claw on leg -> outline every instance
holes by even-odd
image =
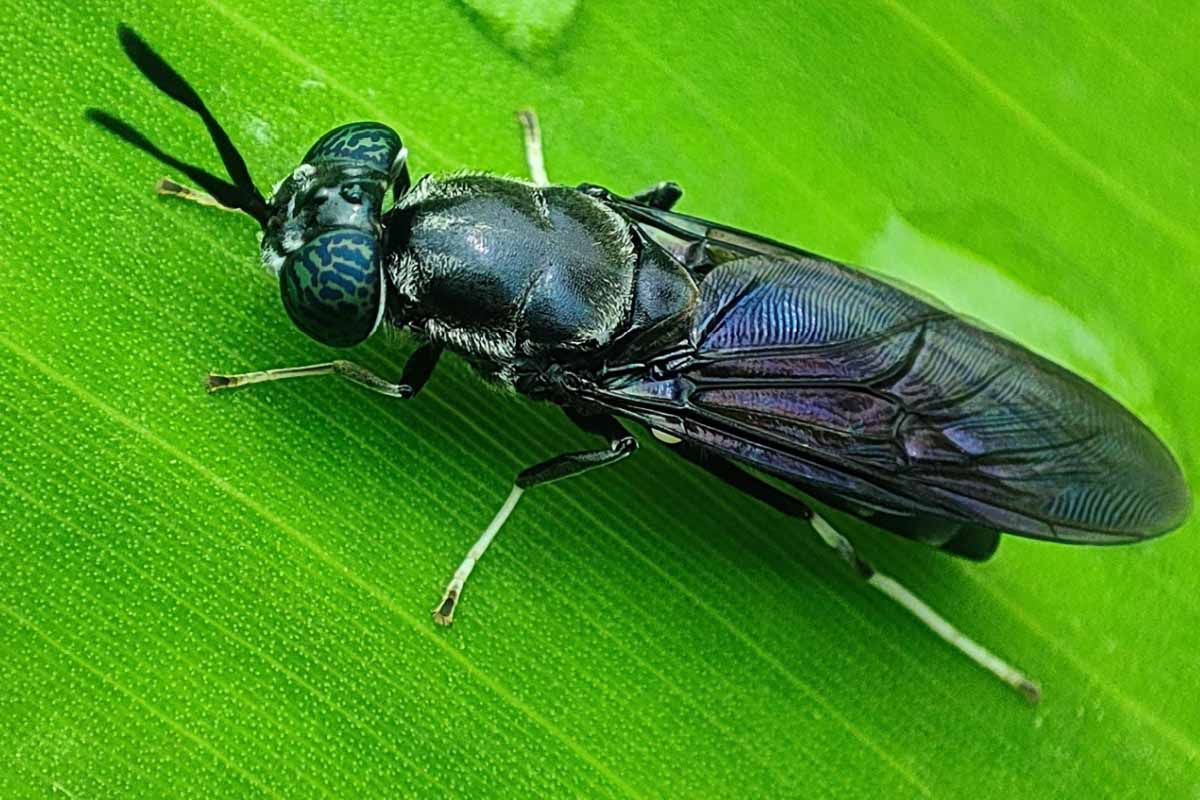
[[[433,609],[432,614],[434,622],[440,625],[449,626],[453,621],[453,616],[457,603],[461,586],[455,587],[453,583],[448,587],[440,603]]]
[[[212,393],[227,388],[236,388],[231,386],[232,380],[231,376],[213,373],[209,373],[205,379],[205,385],[207,392]]]
[[[270,371],[262,371],[229,375],[214,373],[210,373],[206,376],[205,383],[207,391],[211,393],[227,389],[234,389],[251,384],[270,381],[275,378],[270,375]]]

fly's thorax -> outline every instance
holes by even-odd
[[[424,178],[396,207],[407,218],[406,241],[388,265],[390,281],[427,334],[477,363],[490,362],[498,366],[492,371],[504,381],[518,361],[553,355],[567,357],[598,350],[619,333],[630,313],[636,261],[628,226],[621,218],[580,192],[564,187],[539,187],[525,182],[480,175],[458,175],[439,181]]]
[[[406,181],[405,152],[395,131],[378,123],[353,123],[330,131],[312,147],[299,166],[278,185],[269,201],[270,215],[260,247],[264,265],[279,277],[283,303],[293,322],[311,337],[331,346],[350,346],[365,340],[382,321],[385,295],[382,266],[382,207],[387,189],[400,178]]]

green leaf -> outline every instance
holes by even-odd
[[[464,8],[477,14],[485,29],[492,31],[500,41],[518,55],[536,55],[553,46],[561,35],[578,8],[578,0],[463,0]]]
[[[931,0],[807,4],[637,3],[525,4],[524,37],[542,48],[533,63],[486,11],[440,0],[378,4],[177,2],[3,3],[1,97],[5,291],[0,296],[0,722],[0,796],[511,796],[1189,797],[1200,790],[1200,617],[1196,525],[1139,547],[1088,550],[1008,539],[993,562],[972,566],[839,519],[873,561],[1044,684],[1045,702],[1032,709],[852,576],[808,531],[703,476],[651,443],[615,469],[530,493],[475,574],[453,629],[434,628],[427,610],[521,467],[588,442],[552,409],[497,395],[452,359],[414,403],[393,402],[328,378],[207,397],[202,374],[317,362],[331,355],[289,325],[246,219],[152,196],[158,165],[82,120],[88,105],[120,113],[175,155],[219,168],[199,121],[153,90],[122,57],[112,30],[130,22],[200,89],[265,188],[290,170],[313,141],[337,123],[373,117],[397,128],[411,151],[414,173],[470,168],[524,173],[514,110],[530,104],[541,113],[551,177],[632,191],[670,177],[688,190],[680,207],[896,275],[1072,367],[1111,391],[1159,431],[1197,476],[1200,193],[1196,192],[1200,20],[1187,4],[959,3]],[[396,376],[409,344],[378,337],[355,357]]]

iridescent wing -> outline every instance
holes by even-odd
[[[656,366],[652,378],[617,375],[597,391],[595,399],[645,424],[785,478],[821,497],[832,497],[881,514],[949,519],[1032,537],[1070,542],[1115,543],[1158,535],[1182,523],[1190,508],[1190,492],[1172,455],[1147,427],[1101,390],[1034,353],[858,270],[739,231],[682,215],[642,207],[638,215],[620,209],[649,233],[702,237],[717,257],[700,282],[701,295],[683,352]]]

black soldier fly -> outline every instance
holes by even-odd
[[[968,559],[985,560],[996,550],[1001,532],[1066,543],[1113,544],[1147,539],[1181,525],[1191,507],[1190,490],[1170,452],[1145,425],[1101,391],[1070,371],[863,271],[759,236],[672,211],[682,191],[669,181],[627,198],[593,185],[555,186],[546,181],[535,117],[522,114],[532,182],[470,173],[410,182],[406,150],[394,130],[376,121],[347,124],[321,136],[291,173],[264,199],[231,141],[192,87],[130,29],[120,26],[119,42],[135,65],[157,88],[201,116],[232,180],[227,181],[164,153],[128,124],[93,108],[88,118],[193,180],[203,193],[164,180],[159,191],[242,211],[260,224],[262,262],[279,280],[284,309],[301,330],[326,346],[353,347],[384,326],[408,331],[421,343],[394,384],[348,361],[208,378],[211,391],[288,378],[334,374],[389,396],[407,400],[419,394],[446,348],[467,360],[483,377],[532,399],[557,403],[578,427],[607,441],[601,449],[563,454],[520,472],[508,498],[456,572],[433,616],[449,625],[468,576],[527,489],[620,461],[639,446],[618,418],[644,426],[683,457],[786,514],[806,520],[858,573],[980,664],[1034,700],[1038,685],[966,637],[905,588],[860,559],[849,542],[803,501],[755,474],[775,476],[812,498],[886,530]]]

